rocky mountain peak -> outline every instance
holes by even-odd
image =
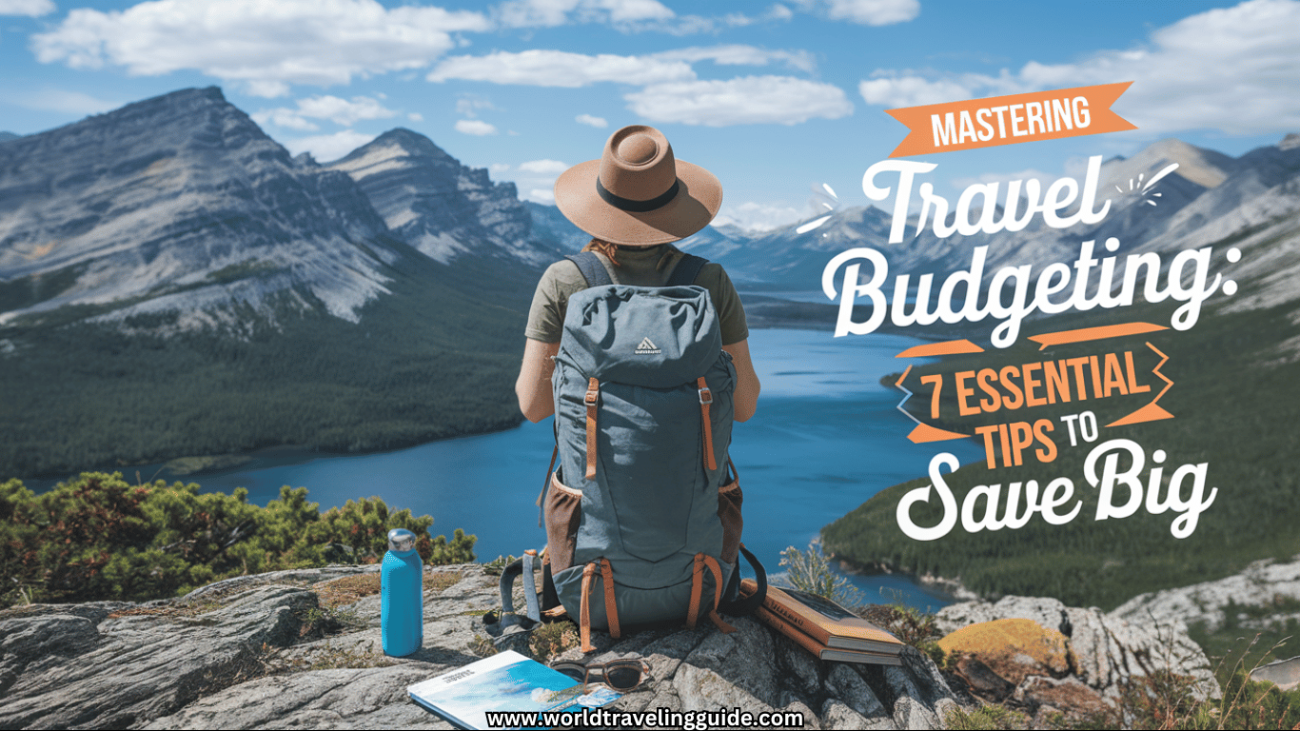
[[[73,304],[91,305],[106,321],[125,322],[134,315],[167,315],[172,331],[211,326],[243,327],[238,311],[249,303],[269,314],[274,299],[291,298],[295,309],[314,309],[320,302],[333,315],[355,320],[355,309],[382,290],[381,258],[396,256],[380,247],[362,248],[356,244],[383,232],[385,226],[347,176],[300,165],[215,87],[182,90],[142,101],[53,130],[12,140],[0,147],[0,281],[33,277],[60,283],[58,287],[29,287],[31,295],[9,303],[0,323]],[[305,300],[292,290],[312,293]]]
[[[349,154],[344,160],[359,154],[363,155],[376,148],[397,148],[414,157],[424,157],[460,165],[458,161],[427,137],[419,133],[406,128],[399,127],[388,131],[384,133],[371,142]]]
[[[1202,188],[1215,188],[1239,167],[1233,158],[1215,151],[1197,147],[1175,138],[1167,138],[1155,142],[1129,158],[1112,158],[1103,165],[1102,176],[1103,185],[1118,185],[1125,186],[1130,179],[1137,181],[1139,175],[1150,176],[1172,163],[1180,165],[1175,174]]]
[[[467,167],[419,133],[401,127],[389,131],[327,167],[348,174],[359,185],[394,234],[439,263],[448,264],[463,258],[492,258],[538,266],[553,259],[555,253],[537,248],[531,229],[531,218],[512,183],[492,183],[486,170]]]

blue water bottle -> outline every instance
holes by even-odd
[[[388,532],[388,550],[383,560],[381,570],[381,624],[382,646],[385,654],[398,657],[409,655],[421,648],[423,636],[422,619],[422,595],[423,571],[421,559],[415,549],[416,537],[413,532],[403,529],[393,529]]]

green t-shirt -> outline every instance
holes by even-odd
[[[543,275],[538,285],[531,305],[525,334],[527,338],[547,343],[560,342],[568,299],[571,295],[586,288],[587,284],[576,264],[565,258],[551,265]],[[620,265],[615,267],[603,254],[596,254],[615,283],[633,286],[662,286],[666,284],[674,268],[684,255],[678,248],[666,244],[656,246],[620,248],[616,255]],[[748,330],[744,310],[734,286],[722,267],[715,263],[708,263],[700,271],[694,283],[708,291],[719,319],[723,345],[729,345],[748,339]]]

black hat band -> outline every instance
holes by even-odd
[[[679,181],[675,180],[672,186],[664,193],[652,199],[641,201],[625,198],[612,193],[605,188],[597,176],[596,183],[597,192],[604,201],[621,210],[629,212],[649,212],[662,207],[671,201],[677,194],[679,187]]]

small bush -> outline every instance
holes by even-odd
[[[834,573],[818,542],[811,542],[806,551],[801,551],[792,545],[783,551],[780,565],[787,568],[787,574],[790,582],[796,589],[830,599],[851,610],[856,610],[864,604],[862,593],[845,578]]]
[[[958,731],[1003,730],[1029,729],[1031,720],[1024,714],[998,705],[981,706],[968,712],[958,708],[951,709],[944,717],[944,727]]]
[[[469,650],[479,657],[485,658],[497,654],[499,651],[491,639],[492,638],[483,635],[475,634],[469,644]]]
[[[552,658],[580,645],[580,638],[577,626],[568,621],[557,621],[540,626],[532,632],[529,638],[529,647],[532,652],[533,658],[539,662],[546,663]]]
[[[906,644],[922,649],[922,645],[940,638],[936,616],[901,604],[891,605],[872,605],[863,609],[860,613],[864,618],[876,624],[892,634]]]

